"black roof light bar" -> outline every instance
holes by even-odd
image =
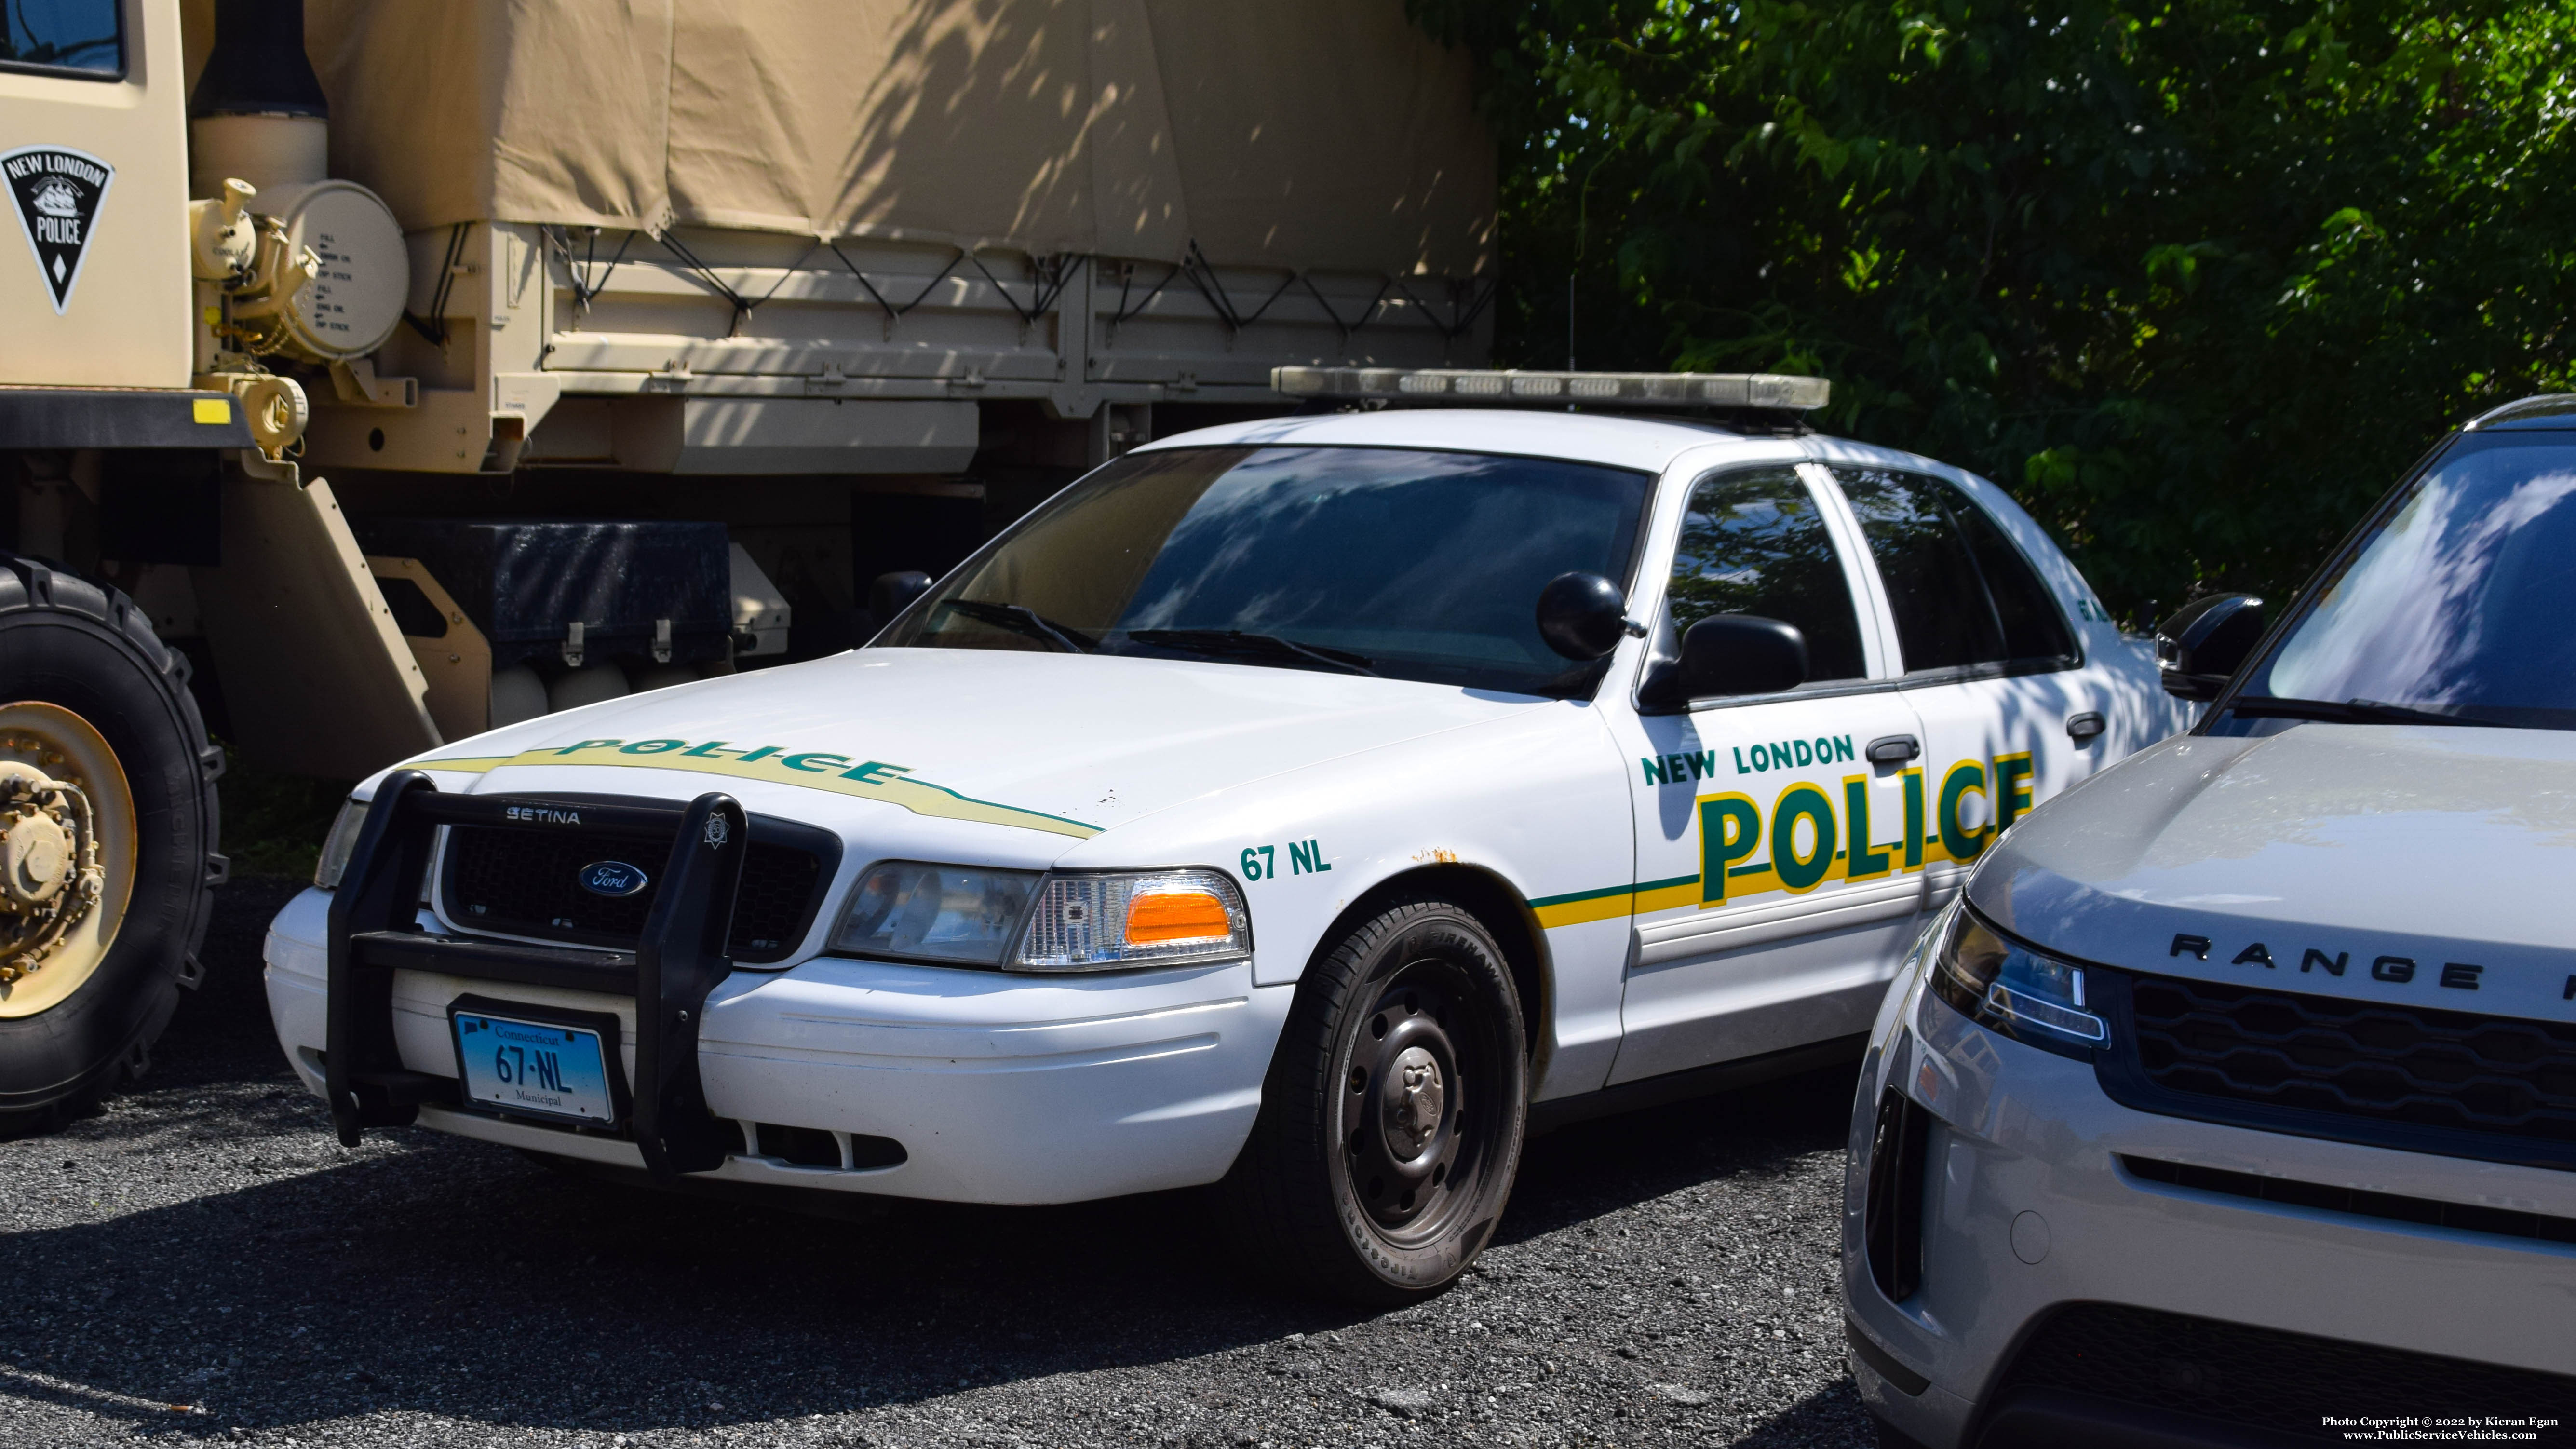
[[[1540,406],[1593,405],[1632,409],[1745,409],[1805,413],[1828,405],[1831,384],[1823,378],[1790,375],[1644,372],[1604,372],[1285,366],[1272,369],[1272,386],[1277,392],[1296,398],[1474,406]]]

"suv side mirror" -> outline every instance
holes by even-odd
[[[2192,701],[2213,700],[2245,662],[2264,631],[2264,602],[2257,596],[2235,593],[2214,595],[2188,603],[2158,627],[2155,642],[2163,689],[2177,698]]]
[[[883,627],[907,606],[931,588],[934,582],[929,574],[916,570],[906,570],[881,574],[873,581],[870,591],[869,608],[879,627]]]
[[[1683,635],[1678,659],[1657,660],[1639,689],[1640,703],[1653,707],[1679,708],[1700,697],[1780,693],[1805,683],[1810,660],[1803,632],[1785,621],[1741,614],[1719,614],[1698,621]]]
[[[1611,653],[1625,635],[1644,631],[1628,619],[1625,593],[1613,582],[1598,574],[1576,570],[1556,577],[1543,588],[1536,605],[1536,623],[1543,640],[1558,654],[1577,661],[1594,661]]]

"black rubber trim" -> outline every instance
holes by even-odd
[[[2341,1441],[2334,1434],[2289,1435],[2058,1389],[2032,1387],[2009,1391],[1986,1416],[1983,1431],[1973,1441],[1977,1449],[2060,1449],[2080,1445],[2088,1449],[2297,1449]]]
[[[2115,1160],[2132,1175],[2146,1181],[2192,1191],[2372,1219],[2536,1241],[2576,1243],[2576,1218],[2490,1207],[2328,1185],[2122,1154]]]
[[[1846,1335],[1854,1355],[1898,1390],[1910,1397],[1918,1396],[1930,1385],[1927,1377],[1909,1368],[1873,1340],[1853,1319],[1845,1317]]]
[[[0,387],[0,449],[154,448],[246,449],[254,446],[242,403],[222,392]],[[195,404],[202,399],[223,401],[228,421],[220,424],[195,422]]]
[[[1603,1116],[1632,1111],[1741,1088],[1819,1068],[1859,1061],[1867,1050],[1867,1032],[1615,1085],[1587,1093],[1535,1103],[1530,1108],[1529,1130],[1532,1135]]]

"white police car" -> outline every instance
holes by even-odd
[[[1825,397],[1810,378],[1287,371],[1281,386],[1325,397],[1554,398],[1554,410],[1383,408],[1238,424],[1158,441],[1103,467],[1009,528],[856,652],[554,714],[441,750],[365,783],[334,836],[323,884],[281,913],[267,945],[273,1018],[298,1072],[331,1101],[342,1135],[400,1122],[655,1172],[993,1204],[1065,1201],[1225,1181],[1268,1258],[1305,1285],[1385,1302],[1435,1290],[1466,1266],[1498,1221],[1530,1122],[1856,1055],[1906,944],[2000,830],[2044,798],[2180,724],[2142,645],[2119,636],[2074,568],[1994,486],[1923,458],[1805,434],[1796,415]],[[1700,419],[1567,412],[1567,394],[1608,407],[1700,406]]]
[[[1937,1446],[2267,1444],[2388,1438],[2560,1441],[2576,1417],[2576,952],[2561,875],[2576,859],[2576,396],[2507,406],[2468,425],[2391,493],[2264,639],[2257,600],[2207,599],[2168,624],[2171,688],[2211,707],[2193,731],[2134,757],[2015,827],[1930,930],[1879,1015],[1856,1106],[1842,1257],[1856,1377],[1891,1442]]]

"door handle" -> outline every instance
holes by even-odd
[[[2087,711],[2070,716],[2066,722],[2066,730],[2070,738],[2078,744],[2086,743],[2103,734],[2107,728],[2104,716],[2099,712]]]
[[[1913,735],[1892,735],[1874,740],[1866,747],[1865,756],[1873,764],[1901,764],[1918,758],[1922,753],[1919,741]]]

